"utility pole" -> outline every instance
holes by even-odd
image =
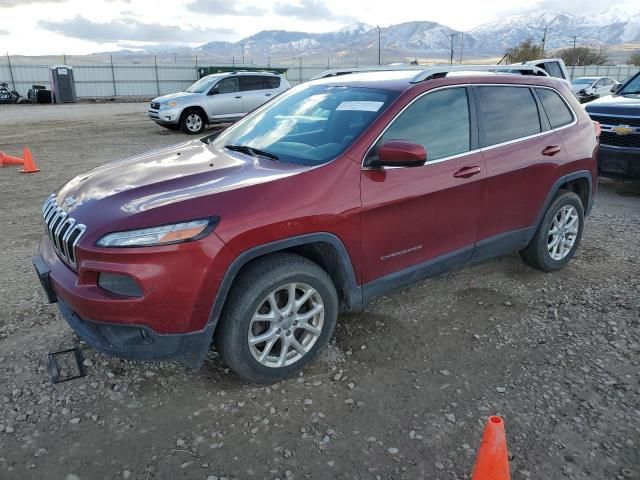
[[[548,26],[545,26],[542,41],[542,48],[541,57],[544,58],[545,47],[547,32]]]
[[[576,41],[577,37],[575,34],[573,37],[572,35],[573,41],[573,54],[572,69],[571,76],[572,80],[574,78],[574,74],[576,62]]]
[[[381,29],[378,25],[377,27],[378,35],[378,64],[379,66],[382,65],[381,46]]]
[[[451,41],[450,56],[450,65],[453,65],[454,49],[454,37],[458,35],[458,33],[454,33],[450,34]]]
[[[302,78],[303,72],[302,61],[302,57],[299,57],[299,75],[300,83],[303,83],[303,76]]]
[[[464,32],[462,32],[461,34],[461,38],[460,55],[460,62],[458,63],[462,64],[463,56],[464,38]]]
[[[246,64],[245,63],[245,44],[241,44],[242,52],[242,65]]]
[[[63,64],[66,65],[67,65],[67,62],[66,55],[67,54],[63,53]]]

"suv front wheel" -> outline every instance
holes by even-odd
[[[231,291],[218,328],[215,334],[216,347],[224,363],[241,378],[249,382],[269,384],[293,376],[314,359],[331,338],[336,322],[338,311],[338,299],[334,284],[328,274],[316,264],[298,255],[281,253],[257,260],[243,271]]]
[[[565,266],[574,255],[580,244],[584,225],[584,208],[580,197],[572,191],[560,190],[546,212],[536,233],[528,246],[520,252],[521,257],[526,264],[547,272],[557,270]]]
[[[204,129],[206,124],[206,120],[203,115],[201,111],[194,109],[187,109],[182,115],[180,121],[180,127],[182,131],[188,134],[193,134],[193,135],[201,133]]]

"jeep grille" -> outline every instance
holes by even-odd
[[[76,246],[86,229],[85,225],[77,223],[75,219],[71,217],[59,207],[54,194],[48,197],[43,206],[42,211],[47,234],[52,243],[57,254],[64,261],[74,267],[77,265]]]

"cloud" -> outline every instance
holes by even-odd
[[[0,8],[9,8],[26,5],[32,4],[53,3],[64,3],[70,0],[0,0]]]
[[[9,31],[7,30],[0,29],[0,36],[5,35],[9,35]]]
[[[300,0],[298,4],[282,3],[276,3],[273,10],[277,15],[306,21],[339,20],[352,20],[352,17],[344,17],[336,16],[326,5],[324,1],[320,0]]]
[[[155,43],[196,43],[204,41],[209,41],[214,37],[221,35],[228,35],[236,32],[232,29],[223,28],[215,29],[206,29],[194,26],[187,26],[163,25],[155,23],[147,24],[128,18],[115,19],[107,23],[96,23],[79,15],[72,19],[60,21],[47,21],[43,20],[38,23],[39,27],[65,36],[100,43],[113,43],[121,41],[133,41]]]
[[[211,15],[251,16],[259,16],[267,12],[262,8],[254,6],[248,7],[239,7],[229,0],[196,0],[186,5],[187,9],[193,12]]]

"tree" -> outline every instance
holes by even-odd
[[[639,51],[630,55],[630,56],[628,60],[628,64],[636,66],[640,66],[640,51]]]
[[[608,61],[607,57],[597,50],[588,47],[580,46],[574,49],[573,47],[562,49],[555,54],[559,57],[562,58],[566,65],[571,65],[581,66],[590,65],[603,65]]]
[[[506,54],[510,63],[515,63],[538,59],[542,58],[542,47],[533,43],[533,39],[528,39],[521,42],[518,46],[507,49]]]

